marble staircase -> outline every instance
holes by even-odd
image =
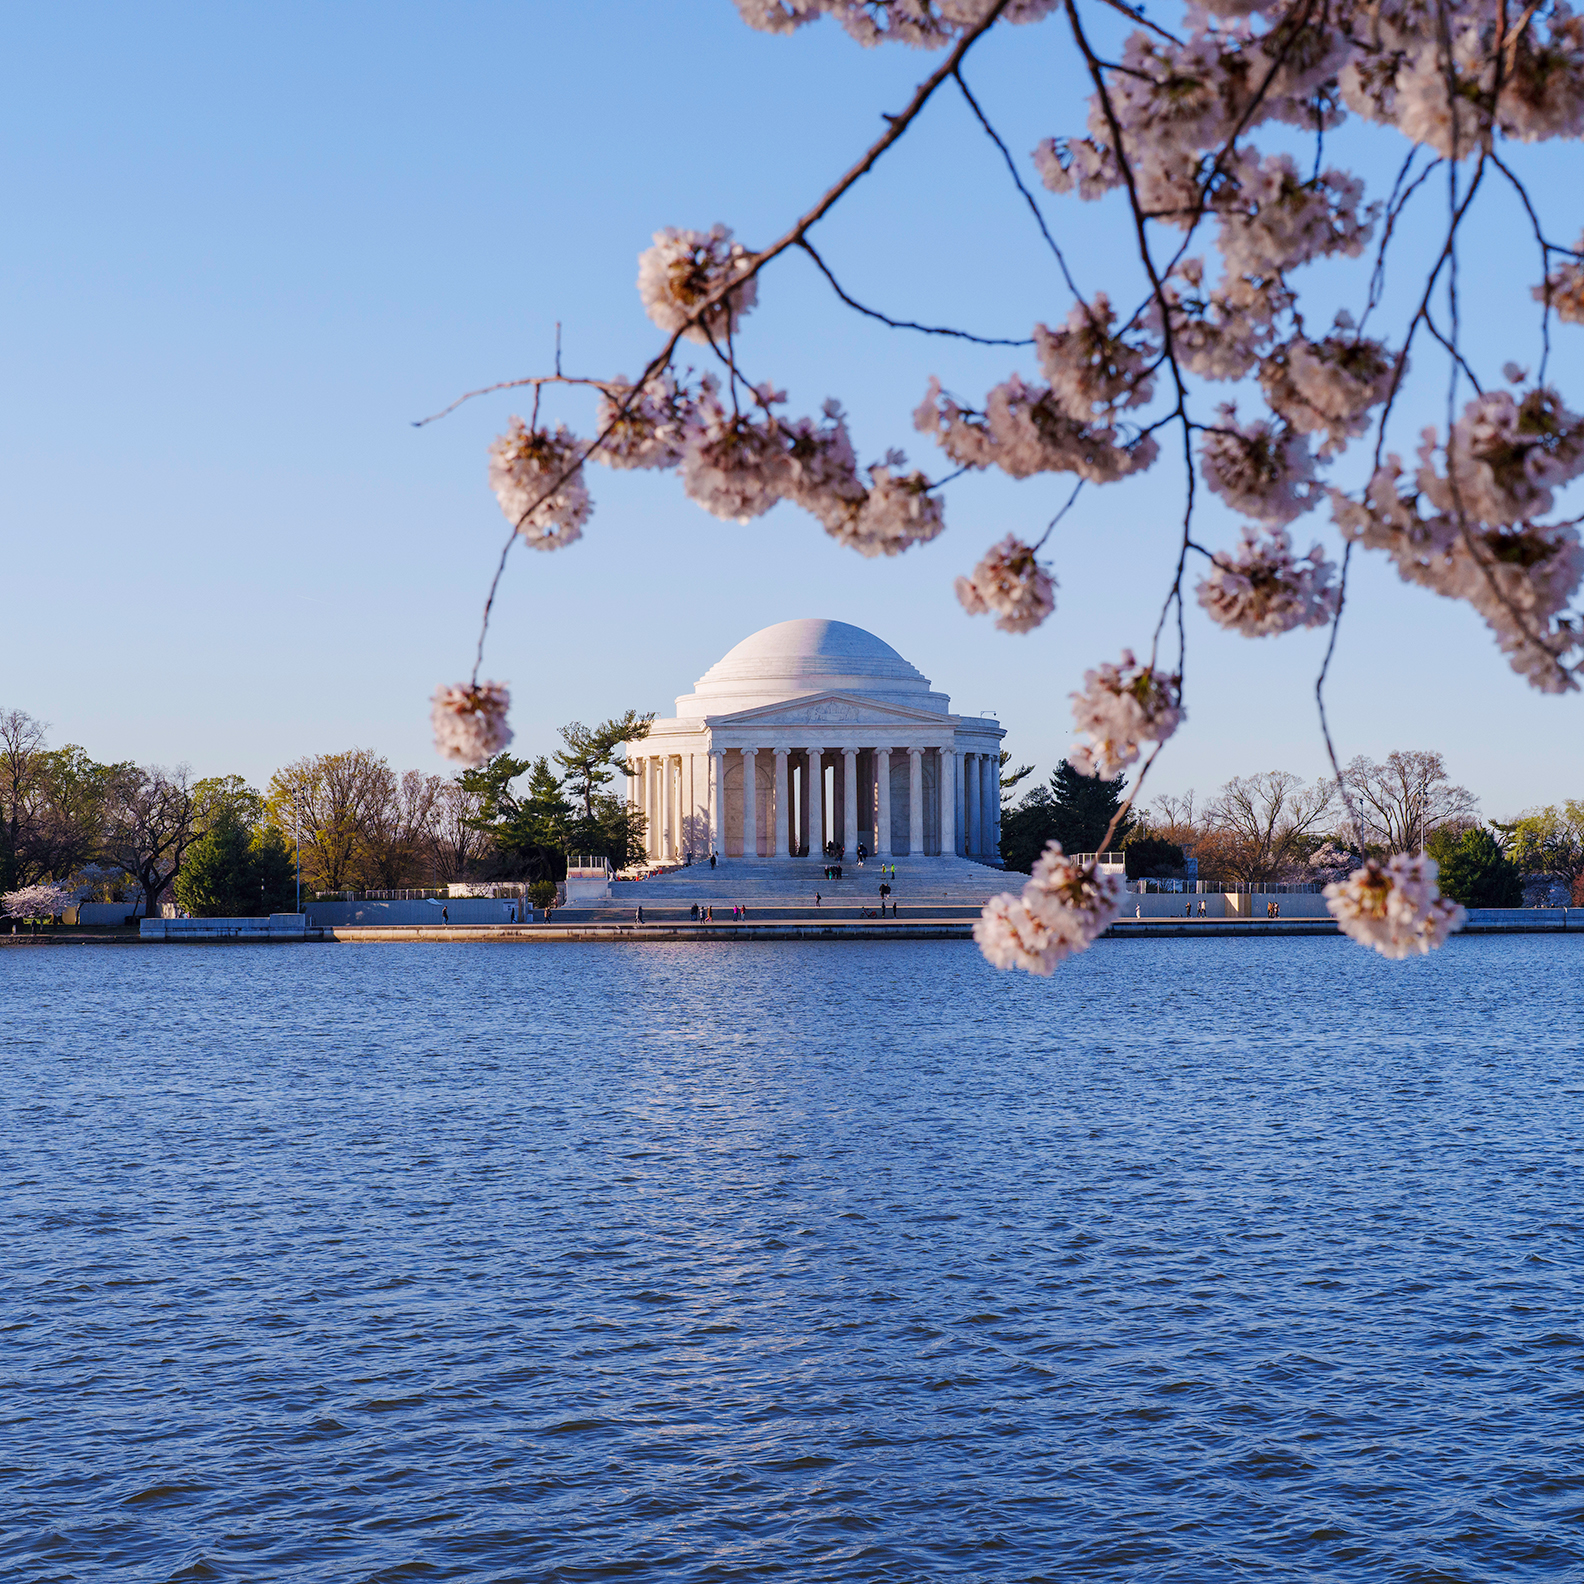
[[[891,898],[905,910],[979,908],[991,894],[1018,886],[1022,878],[963,857],[895,858],[896,876],[883,876],[878,859],[861,866],[851,859],[843,860],[841,880],[824,879],[825,859],[728,859],[712,871],[707,862],[676,869],[643,881],[613,882],[609,903],[580,905],[579,913],[629,913],[638,906],[686,910],[693,902],[714,904],[718,914],[738,902],[747,906],[801,909],[812,906],[815,891],[822,893],[823,906],[844,909],[877,906],[881,883],[892,886]]]

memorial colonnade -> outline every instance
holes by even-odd
[[[687,744],[636,743],[628,755],[630,804],[647,818],[646,851],[652,862],[747,856],[771,858],[820,857],[829,841],[853,857],[860,842],[877,858],[949,854],[993,860],[1000,851],[1000,741],[992,751],[962,750],[953,745],[906,743],[795,744],[786,740],[720,745],[707,730]]]

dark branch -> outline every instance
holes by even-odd
[[[874,319],[892,328],[910,330],[925,334],[951,337],[986,346],[1029,346],[1033,344],[1032,339],[987,338],[954,328],[925,325],[916,322],[899,320],[859,303],[845,291],[814,247],[804,237],[798,244],[810,257],[841,301],[864,316]]]

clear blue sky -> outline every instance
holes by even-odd
[[[363,744],[405,767],[439,768],[426,725],[431,689],[468,673],[481,603],[506,527],[485,484],[485,448],[521,399],[490,397],[421,432],[409,423],[472,386],[548,369],[559,319],[569,373],[636,372],[658,343],[633,290],[636,256],[657,226],[730,223],[749,244],[777,235],[899,108],[934,57],[857,47],[828,22],[783,41],[747,30],[728,1],[308,5],[80,6],[12,10],[1,100],[7,377],[1,383],[6,621],[0,704],[24,707],[100,758],[176,763],[256,781],[300,754]],[[548,749],[557,724],[670,702],[740,637],[779,619],[818,614],[866,625],[902,651],[965,711],[998,710],[1015,756],[1049,770],[1072,738],[1067,696],[1086,666],[1146,643],[1169,576],[1181,480],[1167,463],[1140,482],[1087,492],[1051,547],[1061,585],[1058,615],[1033,636],[1005,636],[960,612],[951,581],[1005,532],[1037,533],[1071,481],[968,478],[950,489],[947,535],[897,561],[864,562],[790,506],[743,527],[693,508],[673,477],[589,470],[597,511],[581,545],[554,555],[514,552],[484,669],[513,685],[518,750]],[[1580,700],[1538,697],[1509,671],[1472,613],[1399,584],[1377,558],[1363,557],[1342,632],[1332,697],[1341,753],[1436,747],[1493,816],[1583,791]],[[1014,337],[1071,306],[991,147],[947,94],[817,237],[853,292],[894,312]],[[908,420],[931,372],[974,395],[1026,360],[879,330],[839,306],[800,259],[769,272],[741,348],[751,371],[789,389],[793,413],[839,396],[867,457],[899,444],[928,469],[941,461]],[[1190,615],[1189,721],[1160,763],[1155,790],[1211,789],[1233,773],[1324,768],[1311,695],[1321,636],[1242,641]],[[1001,31],[971,57],[969,76],[1019,155],[1043,135],[1082,129],[1082,91],[1059,25]],[[1473,354],[1492,377],[1505,357],[1535,358],[1527,289],[1538,273],[1514,203],[1495,190],[1463,265]],[[1114,206],[1045,199],[1085,288],[1137,289]],[[1575,233],[1577,154],[1524,151],[1559,238]],[[1391,136],[1346,132],[1335,153],[1362,159],[1378,194],[1403,148]],[[1399,448],[1442,411],[1440,368],[1420,350],[1434,381],[1404,409]],[[1576,406],[1583,331],[1562,327],[1553,367]],[[1312,276],[1332,304],[1358,301],[1367,263]],[[1428,245],[1440,212],[1427,205],[1407,228],[1405,262]],[[1227,544],[1236,527],[1212,505],[1199,537]],[[1300,546],[1336,535],[1318,513],[1295,525]],[[1394,276],[1387,306],[1401,308],[1412,276]],[[586,427],[589,408],[573,398],[561,414]]]

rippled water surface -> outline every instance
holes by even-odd
[[[1337,939],[1105,942],[1046,983],[992,974],[964,944],[36,948],[1,950],[0,1575],[7,1580],[585,1580],[1558,1579],[1584,1577],[1583,940],[1461,939],[1429,961],[1392,966]]]

